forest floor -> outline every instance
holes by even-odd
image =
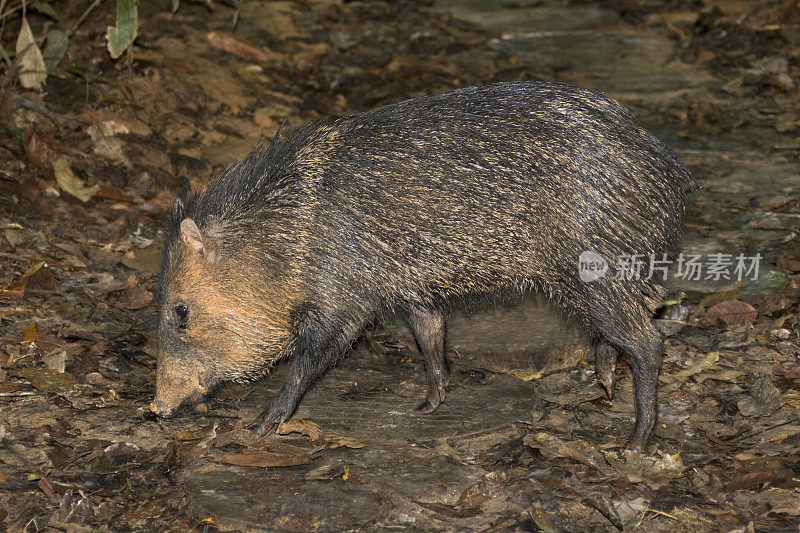
[[[66,56],[47,78],[43,92],[23,90],[13,69],[4,69],[0,91],[0,531],[237,530],[336,531],[340,530],[653,531],[797,531],[800,526],[800,12],[796,2],[614,0],[610,1],[399,2],[318,0],[246,1],[237,16],[226,3],[183,3],[174,14],[159,2],[139,3],[139,37],[130,52],[112,61],[103,36],[115,22],[112,4],[102,4],[76,26],[89,2],[52,3],[57,15],[34,2],[26,15],[35,36],[74,26]],[[147,409],[153,395],[157,348],[153,285],[160,263],[163,221],[175,199],[208,183],[218,172],[247,153],[259,139],[324,116],[371,108],[412,97],[490,81],[552,79],[603,91],[620,100],[684,159],[703,188],[688,214],[684,253],[761,255],[760,271],[747,281],[670,279],[670,301],[659,311],[659,323],[668,337],[662,370],[659,424],[644,456],[622,450],[634,418],[630,370],[621,363],[615,399],[609,402],[594,377],[592,355],[579,331],[570,337],[543,311],[524,311],[523,318],[545,338],[546,347],[531,347],[511,317],[520,310],[504,307],[454,319],[450,356],[454,378],[446,403],[431,416],[413,412],[425,389],[421,356],[399,323],[371,327],[349,355],[312,388],[281,436],[258,437],[243,429],[274,396],[286,371],[282,365],[259,383],[227,385],[207,403],[172,420],[157,420]],[[11,51],[21,30],[19,13],[9,11],[0,30],[0,45]]]

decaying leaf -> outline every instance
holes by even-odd
[[[249,467],[285,467],[303,465],[311,463],[309,454],[281,454],[270,452],[252,450],[246,448],[241,453],[235,454],[224,454],[216,456],[210,458],[211,461],[222,464]]]
[[[725,484],[725,491],[733,491],[753,488],[769,482],[775,483],[781,481],[791,476],[791,471],[784,469],[761,472],[754,472],[736,476]]]
[[[120,125],[107,121],[89,125],[86,130],[90,136],[94,145],[94,152],[103,157],[115,163],[131,168],[132,164],[125,154],[122,143],[116,135],[122,131],[117,128]]]
[[[33,387],[42,392],[49,392],[59,394],[69,391],[75,383],[75,377],[71,374],[58,372],[54,370],[46,368],[30,367],[16,369],[15,372],[19,377],[27,378]]]
[[[524,438],[523,443],[530,448],[538,449],[543,456],[549,458],[553,458],[560,457],[570,459],[585,464],[594,468],[605,475],[613,474],[613,470],[608,464],[605,459],[604,455],[599,452],[597,448],[584,441],[564,441],[547,433],[539,432],[540,433],[530,434]]]
[[[131,274],[128,278],[124,292],[124,296],[125,304],[128,309],[141,309],[150,303],[153,298],[152,292],[142,288],[135,274]]]
[[[99,190],[99,185],[87,186],[84,181],[76,176],[73,172],[67,159],[62,157],[53,162],[53,169],[56,181],[61,189],[66,192],[77,198],[82,202],[87,202]]]
[[[750,323],[758,316],[758,312],[748,303],[737,300],[729,300],[717,304],[711,307],[706,313],[704,319],[707,325],[716,325],[717,321],[721,320],[728,325],[740,325]]]
[[[287,435],[293,433],[299,433],[308,437],[313,440],[318,439],[324,434],[316,423],[310,420],[293,418],[279,425],[279,435]]]
[[[28,283],[31,278],[38,273],[41,268],[45,265],[45,261],[37,261],[32,264],[20,278],[16,280],[6,287],[0,290],[0,297],[4,298],[21,299],[23,296]]]
[[[35,40],[34,36],[26,18],[23,17],[19,35],[16,42],[16,58],[17,64],[20,68],[20,72],[19,77],[21,85],[26,88],[40,90],[44,84],[47,74],[45,63],[41,52]]]
[[[269,53],[258,47],[244,42],[228,34],[214,31],[206,34],[206,39],[211,47],[231,53],[244,59],[257,62],[266,63],[276,59],[277,55],[273,53]]]
[[[707,353],[705,357],[696,361],[689,367],[680,371],[663,376],[664,380],[674,380],[683,381],[689,377],[700,373],[713,367],[719,360],[719,352],[713,351],[708,353]]]
[[[58,150],[58,143],[53,139],[37,133],[33,127],[28,127],[23,135],[23,145],[27,154],[36,162],[48,167],[61,156]]]
[[[69,42],[69,37],[67,33],[56,29],[52,29],[48,32],[43,53],[44,63],[48,74],[54,72],[65,55]]]

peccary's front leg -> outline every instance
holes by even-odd
[[[277,431],[282,423],[289,419],[296,409],[308,387],[330,367],[344,352],[361,326],[356,326],[351,322],[337,320],[329,318],[320,318],[318,313],[312,311],[298,321],[294,338],[290,342],[289,349],[292,357],[287,378],[268,409],[261,413],[250,428],[255,434],[260,434],[275,426]]]
[[[445,390],[449,383],[449,373],[444,355],[445,321],[443,312],[413,307],[409,311],[409,321],[424,358],[428,389],[427,397],[416,409],[422,412],[431,414],[445,399]]]

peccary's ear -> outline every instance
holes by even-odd
[[[200,230],[193,219],[189,218],[185,218],[181,223],[180,227],[181,239],[192,251],[206,258],[209,262],[213,262],[215,257],[214,249],[209,240]]]

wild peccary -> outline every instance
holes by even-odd
[[[641,451],[656,424],[657,379],[664,341],[650,316],[660,288],[647,279],[618,279],[611,274],[588,283],[578,277],[579,254],[588,249],[614,263],[620,255],[659,253],[678,239],[688,190],[693,186],[690,173],[668,148],[640,126],[630,112],[604,95],[555,83],[525,82],[492,84],[408,100],[371,111],[314,123],[280,140],[256,147],[243,161],[220,174],[204,192],[177,203],[167,225],[159,289],[159,351],[154,414],[171,417],[183,403],[200,401],[220,381],[261,378],[280,358],[291,358],[288,379],[252,428],[258,433],[291,417],[306,389],[345,352],[367,322],[389,308],[406,312],[424,356],[429,392],[419,409],[430,413],[443,402],[449,378],[444,352],[445,315],[450,302],[465,297],[540,289],[569,314],[584,322],[597,342],[597,374],[610,393],[618,351],[629,358],[633,373],[636,419],[630,446]]]

